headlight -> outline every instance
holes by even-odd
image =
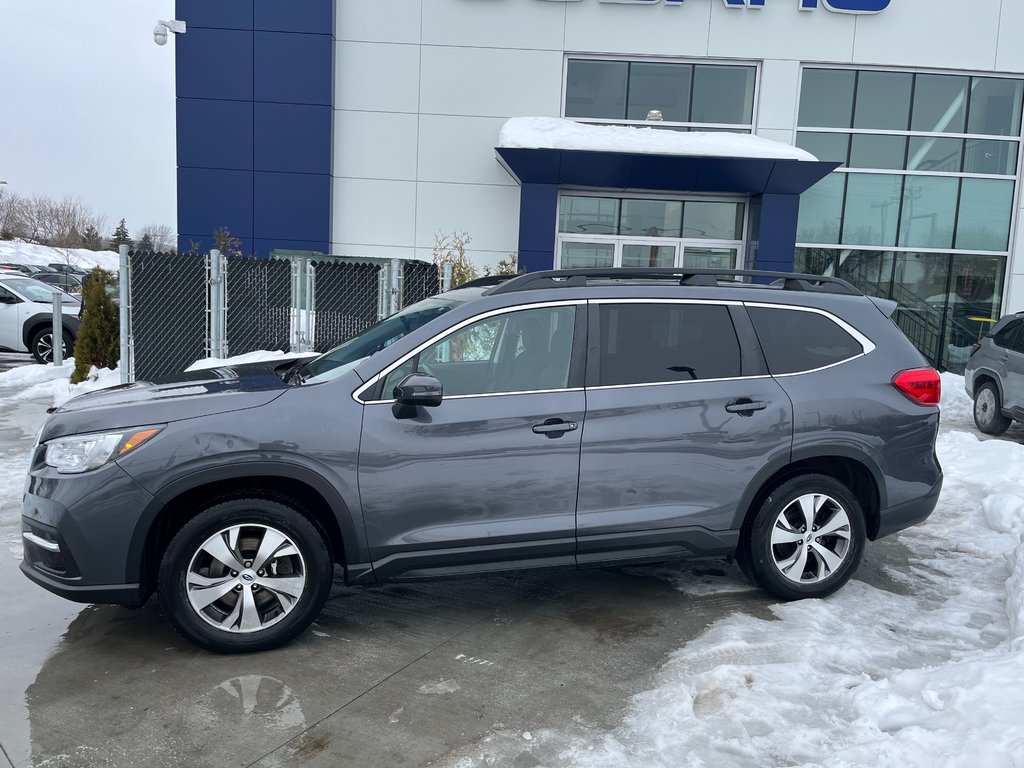
[[[111,460],[125,455],[157,434],[161,428],[149,428],[142,430],[70,436],[53,439],[46,443],[45,463],[63,474],[78,474],[99,468]]]

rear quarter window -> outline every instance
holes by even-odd
[[[1020,321],[1011,321],[1001,329],[992,335],[993,343],[1002,348],[1012,349],[1015,345],[1015,341],[1019,330],[1024,323]]]
[[[774,375],[804,372],[827,367],[861,355],[865,351],[860,342],[833,320],[822,314],[794,309],[779,308],[747,307],[762,347],[770,372]]]

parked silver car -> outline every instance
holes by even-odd
[[[997,435],[1005,432],[1014,420],[1024,421],[1024,312],[1002,318],[975,346],[965,369],[965,386],[968,393],[974,400],[974,419],[979,430],[987,434]]]

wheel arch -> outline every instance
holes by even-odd
[[[972,398],[976,398],[978,393],[983,385],[990,382],[995,384],[1000,400],[1000,407],[1002,408],[1004,397],[1002,385],[1000,378],[995,372],[987,368],[980,368],[975,371],[972,383]]]
[[[47,327],[52,327],[52,314],[44,313],[38,313],[27,318],[22,325],[22,340],[25,348],[31,350],[30,342],[35,334],[41,329]],[[64,317],[62,321],[63,330],[67,332],[74,338],[77,336],[78,324],[69,322],[70,318]]]
[[[359,563],[361,537],[347,505],[341,496],[326,479],[303,467],[271,462],[251,462],[245,464],[196,472],[169,484],[160,490],[143,512],[133,534],[127,559],[126,578],[139,581],[147,592],[154,588],[161,555],[173,536],[189,520],[213,503],[242,496],[263,498],[280,502],[298,504],[325,533],[334,561],[344,566]]]
[[[842,446],[835,446],[811,451],[795,452],[789,461],[780,460],[766,466],[748,486],[738,506],[733,528],[742,531],[741,539],[747,534],[758,509],[772,490],[785,481],[797,476],[807,474],[821,474],[832,477],[841,482],[854,494],[863,507],[868,540],[876,540],[880,528],[881,512],[887,505],[886,490],[881,470],[870,457]]]

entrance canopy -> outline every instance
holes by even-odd
[[[554,263],[559,189],[564,187],[597,189],[613,192],[650,191],[683,195],[692,193],[745,195],[751,199],[752,212],[748,253],[753,267],[768,269],[792,269],[800,195],[829,174],[840,164],[818,162],[812,155],[795,147],[749,135],[717,133],[678,132],[664,129],[587,125],[557,118],[516,118],[505,123],[496,152],[498,160],[521,186],[519,263],[529,270],[550,268]]]

